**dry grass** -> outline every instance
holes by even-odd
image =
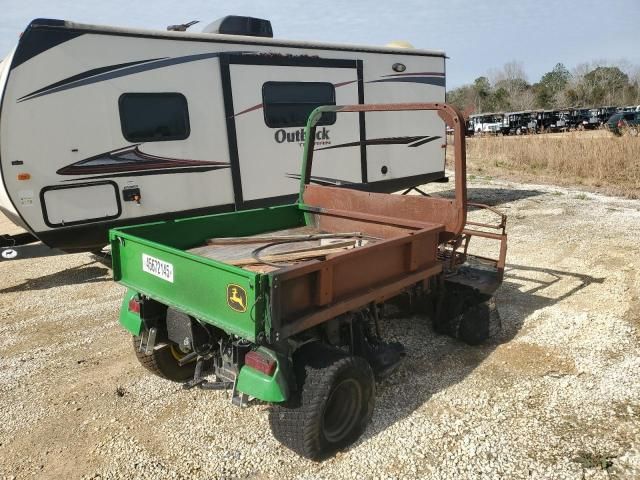
[[[472,138],[467,141],[467,160],[469,172],[482,174],[515,176],[529,180],[533,179],[547,183],[582,185],[590,187],[597,187],[609,192],[633,198],[640,198],[640,138],[627,136],[615,137],[607,131],[539,135],[522,137],[494,137]]]

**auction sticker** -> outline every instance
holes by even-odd
[[[173,283],[173,265],[143,253],[142,256],[142,267],[144,271],[169,282]]]

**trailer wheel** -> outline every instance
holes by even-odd
[[[196,362],[190,362],[180,367],[178,361],[185,355],[177,348],[170,344],[154,349],[150,356],[140,351],[140,345],[141,341],[140,337],[133,336],[133,345],[136,356],[141,365],[154,374],[162,378],[176,382],[184,382],[194,377]]]
[[[375,382],[371,367],[363,358],[348,356],[343,352],[331,350],[321,345],[313,345],[300,355],[294,356],[294,367],[298,384],[298,392],[293,398],[284,404],[273,405],[270,411],[269,420],[274,437],[288,448],[302,456],[312,459],[321,459],[352,444],[364,431],[371,418],[375,401]]]

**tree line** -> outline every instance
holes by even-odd
[[[554,109],[613,106],[640,105],[640,69],[621,64],[613,65],[602,62],[594,64],[582,64],[570,71],[563,63],[557,63],[553,69],[545,74],[535,83],[528,82],[522,62],[513,61],[505,64],[501,69],[490,71],[488,75],[476,78],[472,84],[468,84],[447,92],[447,102],[454,104],[466,114],[475,113],[530,110],[535,109]]]

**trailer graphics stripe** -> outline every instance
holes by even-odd
[[[310,182],[316,184],[320,185],[331,186],[350,185],[354,183],[353,181],[333,178],[320,176],[310,176]],[[288,173],[285,177],[299,181],[301,177],[300,174],[292,173]]]
[[[102,153],[66,166],[57,170],[57,175],[80,175],[105,173],[109,177],[118,176],[113,173],[124,172],[128,175],[132,172],[147,174],[159,174],[172,173],[176,168],[181,172],[197,167],[199,171],[204,171],[230,168],[230,164],[226,162],[179,159],[166,158],[142,152],[139,148],[141,144],[135,144],[115,150]],[[169,173],[166,169],[172,169]]]
[[[136,61],[106,66],[89,70],[66,78],[41,88],[21,97],[16,100],[20,102],[28,98],[55,88],[68,85],[81,80],[100,74],[127,67],[141,64],[167,58],[168,57],[163,57],[157,58]]]
[[[416,76],[426,76],[443,77],[446,75],[442,72],[407,72],[403,73],[400,73],[384,75],[381,77],[395,77]]]
[[[408,73],[403,73],[383,75],[383,78],[366,82],[367,83],[396,82],[400,82],[419,83],[443,87],[446,85],[445,74],[442,72],[410,72]]]
[[[185,63],[197,61],[219,57],[222,53],[229,54],[240,54],[253,53],[246,51],[239,51],[237,52],[214,52],[182,56],[180,57],[152,59],[138,61],[127,64],[120,64],[92,69],[41,88],[24,96],[16,101],[19,102],[30,100],[46,95],[75,88],[126,76]]]
[[[446,86],[445,85],[445,77],[417,76],[413,77],[401,77],[387,78],[365,82],[368,83],[395,82],[400,82],[419,83],[442,87]]]
[[[409,147],[417,147],[441,138],[440,136],[404,136],[400,137],[390,137],[374,139],[369,139],[362,141],[351,142],[347,143],[314,149],[316,151],[347,147],[351,147],[364,145],[368,146],[375,145],[393,145],[397,144],[402,145],[406,145]]]

